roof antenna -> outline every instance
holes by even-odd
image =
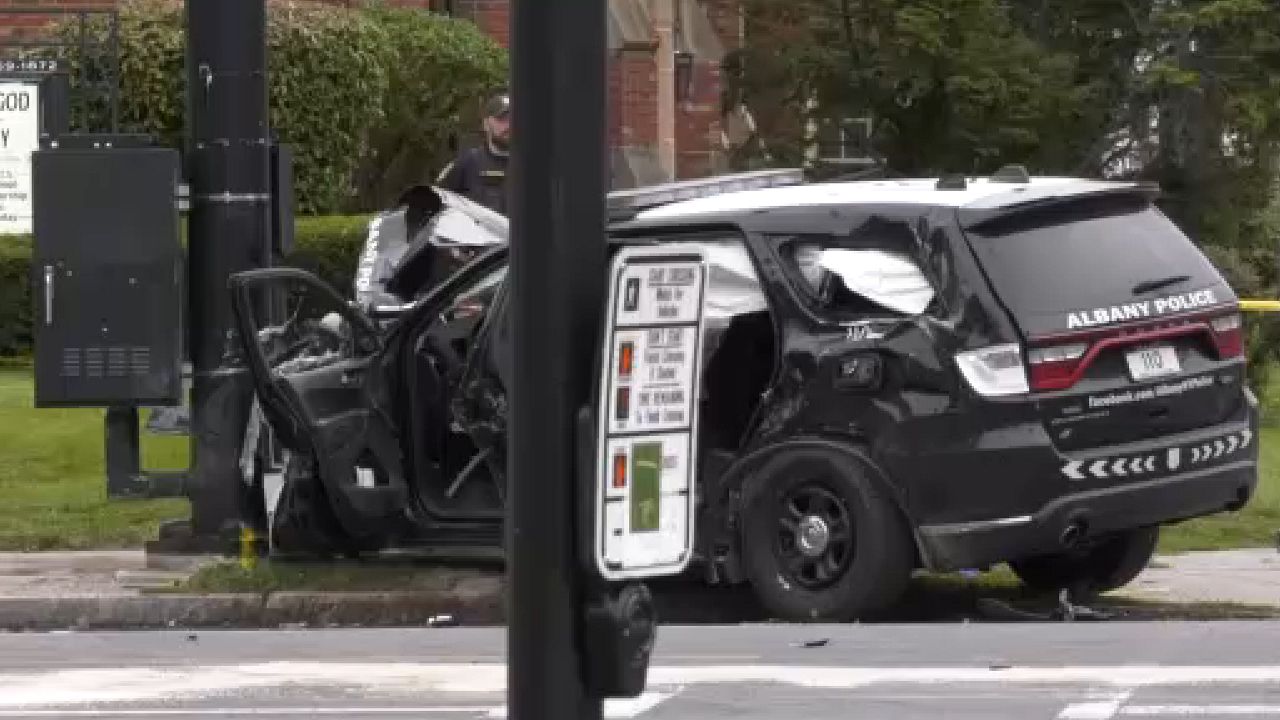
[[[935,186],[937,190],[963,190],[967,189],[967,181],[965,175],[960,173],[942,174]]]
[[[995,172],[990,178],[991,182],[1007,183],[1028,184],[1032,181],[1025,166],[1016,164],[1010,164],[1002,167]]]

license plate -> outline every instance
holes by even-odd
[[[1127,353],[1127,360],[1132,377],[1136,381],[1141,381],[1173,374],[1180,371],[1179,359],[1175,349],[1169,345],[1159,345],[1147,347]]]

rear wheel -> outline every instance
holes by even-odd
[[[849,621],[885,609],[902,595],[912,572],[914,555],[910,532],[893,502],[884,497],[861,466],[846,454],[834,450],[808,449],[783,453],[765,465],[743,511],[743,557],[746,574],[759,600],[773,617],[789,621]]]
[[[1121,532],[1077,550],[1060,554],[1048,555],[1010,562],[1011,569],[1030,590],[1045,593],[1068,589],[1077,597],[1087,597],[1117,589],[1133,581],[1147,566],[1155,552],[1159,536],[1159,526],[1154,526]]]

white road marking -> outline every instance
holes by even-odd
[[[67,716],[93,718],[135,717],[255,716],[335,715],[340,716],[363,715],[464,715],[493,718],[507,718],[506,707],[476,706],[347,706],[343,707],[313,706],[309,707],[232,707],[210,708],[116,708],[49,710],[0,710],[0,718],[13,717],[63,717]],[[609,699],[604,702],[604,717],[619,720],[638,717],[676,694],[651,692],[634,699]]]
[[[1085,702],[1071,704],[1057,716],[1058,720],[1112,720],[1125,702],[1132,695],[1132,691],[1124,691],[1117,693],[1111,693],[1104,697]]]
[[[175,698],[192,699],[239,691],[290,686],[350,689],[371,698],[379,693],[438,698],[440,693],[494,695],[506,691],[506,665],[501,663],[478,664],[276,662],[233,665],[184,665],[165,668],[133,667],[58,670],[17,674],[0,674],[0,708],[30,708],[95,703],[126,702],[141,703]],[[857,667],[741,664],[661,665],[649,669],[648,690],[661,692],[698,685],[725,684],[782,684],[809,688],[842,689],[902,685],[1001,685],[1078,686],[1129,690],[1142,687],[1266,683],[1280,683],[1280,666],[1094,666],[989,668],[985,666],[921,667]],[[1090,703],[1113,699],[1092,697]]]
[[[1232,716],[1280,715],[1280,705],[1137,705],[1122,708],[1120,714],[1130,716]]]
[[[345,707],[235,707],[213,708],[122,708],[100,709],[26,710],[0,710],[0,717],[174,717],[215,715],[220,716],[268,716],[329,715],[348,716],[357,714],[370,715],[399,715],[426,714],[449,715],[478,715],[488,712],[490,708],[477,706],[372,707],[349,706]]]
[[[1119,703],[1111,702],[1085,702],[1070,705],[1057,716],[1058,720],[1111,720],[1119,708]]]
[[[663,702],[673,697],[676,693],[645,692],[640,697],[631,699],[608,699],[604,701],[603,712],[605,718],[634,718],[653,709]],[[488,714],[488,718],[507,718],[506,706],[497,708],[491,709]]]

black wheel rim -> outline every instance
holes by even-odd
[[[809,483],[795,487],[779,498],[775,544],[775,551],[780,562],[780,568],[791,582],[809,590],[820,590],[838,582],[848,568],[853,556],[854,537],[852,521],[846,504],[836,493],[819,483]]]

